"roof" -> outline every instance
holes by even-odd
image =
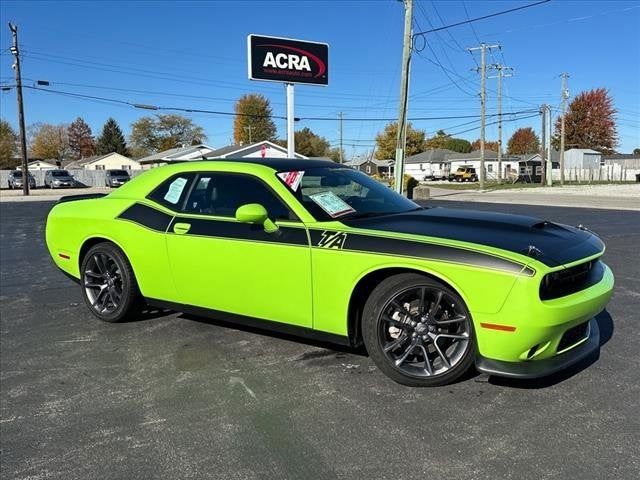
[[[226,162],[232,162],[263,165],[278,171],[282,171],[305,170],[310,168],[331,167],[337,167],[344,166],[332,161],[303,159],[279,158],[240,157],[242,158],[226,158],[217,160],[213,159],[198,161],[203,163],[216,162],[222,160]]]
[[[72,161],[66,164],[64,168],[78,168],[93,163],[111,156],[112,155],[119,155],[130,160],[130,158],[116,152],[112,152],[107,154],[101,155],[97,155],[90,157],[82,158],[78,160]]]
[[[449,155],[458,153],[451,150],[445,149],[429,149],[425,151],[405,158],[405,164],[433,163],[439,163],[443,162],[447,159]]]
[[[592,154],[601,154],[601,152],[591,149],[583,149],[577,148],[573,148],[565,151],[568,152],[573,151],[578,152]]]
[[[382,160],[367,158],[356,158],[349,161],[342,163],[346,166],[355,167],[360,166],[368,162],[373,163],[379,167],[386,167],[390,165],[388,164],[394,160]]]
[[[264,146],[277,150],[283,153],[287,153],[287,148],[267,140],[245,145],[231,145],[219,148],[204,155],[207,158],[227,158],[227,156],[241,156],[244,151],[244,156],[261,151]],[[309,158],[294,152],[297,159],[298,158],[304,159]]]
[[[140,163],[155,163],[187,160],[195,154],[200,154],[200,156],[204,156],[210,153],[214,149],[204,144],[200,144],[196,145],[178,147],[160,152],[136,160]],[[208,150],[208,152],[203,152],[203,150]]]

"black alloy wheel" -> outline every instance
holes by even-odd
[[[363,338],[369,354],[380,369],[398,383],[413,386],[434,386],[447,384],[456,380],[468,370],[473,362],[475,353],[475,343],[471,317],[461,297],[445,285],[431,278],[416,274],[402,274],[386,279],[372,293],[363,311]]]
[[[141,302],[141,298],[132,268],[123,252],[113,244],[108,242],[103,242],[92,247],[84,257],[81,267],[81,278],[84,301],[94,315],[101,320],[109,322],[118,322],[129,318],[138,312]]]

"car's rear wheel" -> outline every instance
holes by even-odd
[[[446,285],[431,278],[417,274],[400,274],[386,279],[374,289],[366,303],[363,313],[362,325],[363,339],[369,354],[375,363],[385,374],[398,383],[411,386],[436,386],[450,383],[461,377],[472,365],[475,353],[475,343],[471,316],[462,298]]]
[[[92,313],[101,320],[108,322],[117,322],[130,319],[139,312],[142,300],[132,268],[124,253],[114,244],[107,242],[102,242],[91,247],[82,260],[81,269],[81,281],[84,300]]]

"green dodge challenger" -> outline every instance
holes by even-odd
[[[46,228],[46,244],[57,267],[80,283],[87,307],[99,319],[110,322],[133,318],[146,305],[205,315],[354,346],[363,344],[376,365],[393,380],[410,386],[434,386],[453,382],[473,366],[488,374],[529,379],[555,373],[589,356],[599,348],[599,331],[594,316],[604,308],[613,292],[613,273],[601,260],[605,244],[590,230],[522,216],[419,206],[363,174],[326,160],[252,159],[184,162],[149,170],[108,195],[65,196],[49,213]]]

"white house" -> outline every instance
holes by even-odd
[[[54,160],[49,161],[43,160],[33,160],[28,162],[28,168],[30,171],[45,170],[56,169],[58,168]],[[23,164],[19,163],[16,168],[20,169]]]
[[[410,175],[418,180],[431,179],[439,179],[446,178],[449,174],[449,169],[448,156],[457,152],[446,149],[430,149],[423,152],[405,158],[405,173]]]
[[[70,169],[101,170],[109,170],[113,169],[124,170],[141,170],[143,167],[137,161],[118,153],[113,152],[108,154],[104,155],[90,157],[71,162],[65,165],[65,168]]]
[[[247,145],[231,145],[214,150],[205,155],[207,159],[243,158],[288,158],[287,148],[281,146],[267,140]],[[305,156],[294,152],[295,159],[309,159]]]
[[[479,176],[480,172],[480,166],[481,160],[480,151],[474,151],[469,153],[456,153],[448,155],[448,160],[450,164],[450,171],[455,172],[460,167],[470,167],[475,168]],[[496,151],[485,150],[485,178],[488,180],[498,180],[498,155]],[[508,178],[517,174],[519,167],[520,156],[503,155],[501,160],[502,168],[502,178]]]
[[[580,169],[596,169],[600,167],[602,154],[597,151],[589,149],[570,149],[564,152],[564,163],[565,169],[571,169],[575,168]]]
[[[199,144],[188,146],[178,147],[150,155],[137,160],[141,165],[149,167],[158,166],[171,163],[206,159],[207,155],[214,151],[213,148],[205,144]]]

